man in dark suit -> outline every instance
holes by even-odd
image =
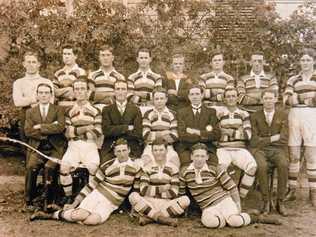
[[[288,137],[288,124],[287,113],[280,109],[276,108],[277,96],[277,92],[274,90],[268,89],[262,92],[263,109],[256,112],[251,116],[252,129],[252,137],[250,141],[251,150],[257,162],[257,175],[264,203],[262,210],[263,213],[270,213],[270,199],[267,170],[268,172],[269,162],[276,166],[278,174],[277,203],[277,210],[281,215],[286,216],[287,214],[283,201],[285,197],[288,177],[288,149],[287,145]]]
[[[172,60],[171,71],[167,71],[165,76],[162,82],[162,86],[167,89],[168,95],[168,100],[167,104],[168,108],[172,109],[172,110],[176,111],[189,105],[190,104],[187,97],[187,91],[189,87],[192,82],[184,72],[185,62],[185,58],[183,54],[173,54]]]
[[[40,83],[37,87],[37,98],[39,102],[38,105],[26,111],[25,133],[29,140],[29,145],[39,150],[45,154],[53,157],[60,158],[63,156],[65,141],[63,134],[65,127],[65,119],[63,111],[60,107],[54,105],[49,102],[53,95],[53,91],[51,85],[44,83]],[[44,174],[47,181],[51,180],[57,164],[51,161],[47,161],[36,153],[32,151],[29,151],[27,156],[26,171],[25,193],[26,209],[32,209],[32,202],[36,189],[36,182],[39,169],[45,164]]]
[[[197,84],[192,84],[188,91],[188,97],[190,101],[191,105],[184,108],[178,111],[177,119],[178,121],[178,129],[179,141],[176,145],[176,150],[180,156],[181,165],[187,164],[191,161],[190,159],[191,147],[198,142],[206,144],[211,154],[209,155],[215,156],[215,147],[213,143],[214,142],[219,140],[221,135],[220,130],[218,126],[218,121],[215,110],[202,105],[203,93],[202,87]]]
[[[113,150],[113,142],[119,138],[123,138],[127,140],[129,145],[131,148],[131,156],[138,158],[142,155],[142,117],[140,109],[135,105],[127,102],[127,81],[117,81],[114,86],[114,92],[116,101],[112,105],[105,107],[102,112],[102,128],[104,136],[104,141],[101,150],[102,163],[114,157]]]

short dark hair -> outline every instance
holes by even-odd
[[[110,51],[113,55],[113,47],[112,47],[109,45],[105,45],[107,44],[100,46],[98,50],[100,54],[101,51]]]
[[[157,88],[156,86],[152,92],[153,97],[156,93],[163,93],[167,96],[165,97],[168,97],[168,94],[166,89],[161,86],[157,86]]]
[[[46,87],[50,89],[50,93],[54,92],[53,91],[52,87],[50,87],[52,86],[47,83],[41,83],[37,85],[36,93],[37,92],[38,94],[38,89],[41,87]]]
[[[151,50],[147,48],[143,47],[142,47],[138,49],[137,54],[137,58],[140,52],[144,52],[148,53],[151,58]]]
[[[300,53],[300,57],[305,56],[303,55],[307,55],[313,58],[314,60],[316,57],[316,53],[314,49],[312,48],[303,48]]]
[[[194,144],[191,148],[191,153],[192,153],[196,150],[197,150],[201,149],[206,151],[208,154],[208,147],[203,143],[198,143]]]
[[[195,82],[195,83],[190,84],[189,88],[188,89],[188,95],[190,92],[190,90],[195,88],[200,89],[201,93],[205,92],[204,91],[204,88],[199,84]]]
[[[73,54],[77,56],[78,56],[79,52],[80,54],[80,49],[76,46],[73,45],[69,43],[66,43],[68,44],[65,44],[62,46],[62,50],[67,49],[72,49]]]
[[[87,76],[79,76],[78,78],[74,80],[72,84],[72,85],[74,89],[74,84],[80,82],[86,83],[87,87],[88,90],[89,88],[89,78],[88,80]]]
[[[266,88],[268,89],[264,89],[261,94],[261,98],[262,97],[267,93],[269,93],[274,94],[274,95],[277,99],[278,95],[278,94],[277,90],[272,90],[274,89]]]
[[[23,57],[25,61],[25,57],[28,56],[32,56],[36,57],[36,58],[39,62],[39,53],[37,51],[29,50],[25,52],[23,56]]]
[[[114,144],[113,142],[114,147],[118,146],[119,145],[125,145],[129,146],[127,140],[123,138],[117,138],[119,139],[115,140]]]
[[[163,145],[165,146],[166,149],[168,145],[166,141],[164,140],[166,139],[160,138],[156,138],[152,143],[152,148],[154,145],[158,146]]]
[[[220,55],[222,55],[223,56],[223,60],[225,60],[224,55],[224,52],[221,50],[215,50],[211,52],[210,56],[210,60],[212,60],[215,56]]]

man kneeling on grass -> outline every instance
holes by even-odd
[[[133,185],[135,177],[139,170],[138,165],[129,157],[130,149],[125,139],[118,139],[115,144],[114,150],[115,158],[101,165],[97,171],[95,177],[83,188],[75,199],[73,203],[69,205],[65,205],[63,210],[59,210],[52,213],[36,212],[31,216],[31,220],[42,219],[53,219],[71,222],[79,222],[88,225],[96,225],[104,223],[109,218],[110,214],[120,206],[131,189]]]
[[[215,167],[207,164],[208,157],[209,157],[206,144],[198,143],[192,147],[191,159],[192,163],[187,167],[183,168],[180,177],[180,195],[185,193],[185,188],[187,187],[190,193],[202,210],[201,222],[205,226],[211,228],[222,228],[227,224],[232,227],[240,227],[248,225],[252,223],[281,224],[278,220],[270,217],[259,216],[241,212],[240,200],[238,190],[234,182],[223,167]]]

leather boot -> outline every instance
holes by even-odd
[[[53,214],[49,213],[46,213],[42,211],[38,211],[36,212],[30,217],[30,221],[39,220],[44,220],[53,219]]]
[[[257,223],[268,224],[281,225],[282,223],[277,219],[273,217],[269,216],[257,215],[259,216],[255,215],[250,215],[251,219],[251,223]]]
[[[171,226],[176,227],[177,225],[177,219],[173,218],[167,217],[160,215],[159,217],[158,215],[157,221],[158,223]]]
[[[286,195],[286,196],[283,201],[292,201],[296,200],[296,189],[292,188],[290,188],[287,194]]]
[[[153,220],[145,216],[139,216],[139,225],[144,226],[146,225],[155,222]]]
[[[276,208],[279,214],[285,217],[288,216],[288,213],[285,206],[283,201],[282,200],[278,200]]]

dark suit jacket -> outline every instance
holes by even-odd
[[[66,140],[64,136],[65,122],[64,110],[61,107],[51,104],[50,103],[48,112],[45,121],[42,119],[40,111],[39,105],[29,109],[26,111],[25,132],[26,135],[29,139],[29,145],[37,149],[42,141],[47,139],[57,152],[57,153],[60,158],[63,154]],[[41,129],[34,129],[33,126],[41,123]]]
[[[176,147],[177,151],[180,152],[190,149],[193,145],[199,142],[206,144],[211,152],[215,152],[215,147],[212,143],[219,140],[221,135],[220,130],[218,126],[218,121],[215,110],[202,105],[201,112],[199,118],[195,118],[193,111],[191,106],[188,106],[180,110],[177,115],[178,123],[178,127],[179,141]],[[197,129],[201,131],[201,136],[195,135],[190,134],[186,132],[187,127]],[[211,131],[207,131],[206,127],[209,125],[213,126]]]
[[[117,107],[116,103],[111,105],[103,108],[102,115],[102,128],[104,136],[104,140],[102,148],[102,152],[105,153],[110,152],[112,143],[119,138],[123,138],[127,140],[130,146],[132,151],[139,148],[142,144],[142,116],[139,108],[134,105],[130,103],[127,103],[126,108],[122,116],[119,111]],[[128,125],[134,125],[134,130],[128,132]],[[142,153],[140,151],[136,153]]]
[[[177,96],[168,93],[168,99],[167,106],[173,110],[176,111],[189,105],[190,105],[189,101],[187,97],[188,93],[188,89],[191,83],[192,83],[190,78],[186,77],[182,79],[181,78],[179,85],[178,92]],[[166,74],[162,82],[162,86],[167,90],[176,90],[176,84],[174,79],[170,78],[171,77],[169,72],[166,72]]]
[[[254,150],[262,148],[267,146],[280,147],[280,146],[287,147],[288,141],[288,114],[284,110],[276,108],[271,125],[271,126],[267,123],[263,109],[260,110],[251,115],[252,135],[250,142],[250,147]],[[277,134],[280,134],[280,140],[275,142],[271,143],[270,137]]]

